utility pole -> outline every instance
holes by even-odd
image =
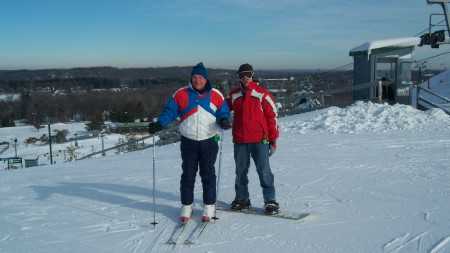
[[[50,158],[50,163],[53,164],[52,151],[52,143],[51,130],[50,123],[48,123],[49,140]]]
[[[101,131],[100,134],[102,145],[102,156],[106,156],[106,153],[104,151],[104,131]]]
[[[15,138],[14,141],[15,145],[14,143],[15,151],[15,156],[17,159],[17,138]]]

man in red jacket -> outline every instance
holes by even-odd
[[[250,157],[252,157],[256,167],[262,189],[265,204],[266,214],[270,215],[277,214],[279,207],[275,197],[274,177],[269,164],[269,157],[274,154],[276,147],[276,141],[279,135],[277,121],[277,110],[273,96],[266,90],[260,87],[258,83],[253,80],[254,71],[250,64],[242,64],[237,72],[240,80],[240,87],[230,92],[227,102],[231,111],[234,111],[234,121],[232,126],[232,130],[234,147],[234,156],[236,167],[235,189],[236,195],[235,199],[232,203],[231,209],[237,211],[248,209],[251,205],[248,188],[248,173],[250,165]]]

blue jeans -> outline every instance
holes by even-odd
[[[216,179],[215,168],[214,166],[216,161],[218,150],[218,145],[213,136],[212,138],[200,141],[192,140],[182,136],[180,145],[182,161],[182,172],[180,184],[181,202],[184,205],[189,205],[193,203],[194,197],[194,189],[197,171],[199,170],[199,175],[200,175],[203,188],[203,201],[205,205],[211,205],[216,203]]]
[[[261,142],[256,142],[254,143],[234,143],[234,156],[236,167],[236,173],[235,186],[236,198],[249,199],[248,182],[249,184],[248,175],[250,164],[250,157],[252,158],[255,164],[263,194],[264,202],[275,200],[275,196],[274,177],[269,164],[269,145]]]

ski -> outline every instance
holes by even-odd
[[[263,208],[255,207],[251,206],[248,210],[242,211],[235,211],[231,210],[231,205],[222,201],[217,201],[217,210],[226,211],[235,213],[239,213],[257,215],[269,217],[280,218],[288,219],[293,220],[301,220],[306,218],[312,216],[314,212],[297,213],[293,212],[285,212],[283,211],[277,214],[271,215],[266,215],[265,213],[265,209]]]
[[[178,224],[175,228],[171,237],[167,242],[167,244],[176,244],[176,243],[178,239],[181,235],[185,229],[189,220],[184,222],[183,221]]]
[[[184,244],[187,245],[193,245],[197,241],[204,231],[209,222],[210,221],[202,221],[202,222],[198,224],[194,230],[189,238],[185,240]]]

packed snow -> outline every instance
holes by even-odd
[[[200,219],[202,206],[200,180],[196,183],[195,198],[195,210],[192,221],[175,246],[166,244],[179,220],[179,187],[181,158],[178,143],[122,154],[43,166],[0,171],[0,252],[190,252],[358,252],[380,252],[405,253],[418,252],[441,253],[450,251],[450,117],[438,109],[422,112],[408,106],[366,103],[358,102],[347,108],[330,108],[303,114],[280,118],[280,135],[277,152],[271,159],[271,166],[274,173],[278,200],[283,211],[314,212],[312,217],[299,221],[218,211],[219,220],[210,223],[194,246],[184,246],[184,242]],[[234,199],[234,165],[231,131],[224,131],[218,198],[229,203]],[[250,192],[253,205],[262,206],[264,200],[253,164],[250,173]],[[153,175],[153,151],[155,151],[155,175]],[[8,135],[19,134],[8,128]],[[155,209],[153,209],[153,193],[155,193]],[[25,152],[26,147],[21,147],[20,152]],[[0,136],[6,135],[1,128]]]
[[[346,108],[331,107],[324,112],[308,119],[301,118],[282,125],[293,132],[305,133],[309,130],[315,130],[320,132],[341,133],[358,133],[381,132],[387,132],[391,130],[411,130],[440,129],[442,125],[449,124],[448,115],[442,110],[434,109],[427,111],[418,111],[412,107],[407,105],[396,104],[391,106],[387,104],[374,104],[370,102],[366,103],[362,102],[356,102],[355,104]]]

